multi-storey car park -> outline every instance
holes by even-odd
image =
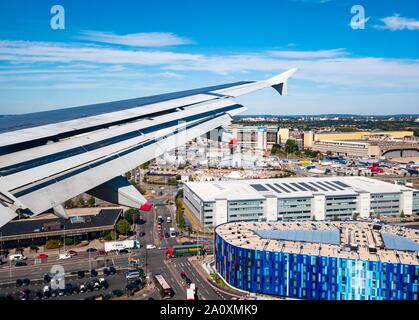
[[[219,225],[215,230],[214,241],[217,273],[230,285],[238,289],[254,293],[282,296],[301,299],[348,300],[419,300],[419,230],[365,222],[309,221],[276,222],[235,222]]]
[[[227,222],[248,221],[309,220],[324,220],[351,219],[356,212],[362,219],[387,215],[403,215],[419,214],[419,190],[364,177],[305,177],[299,178],[264,179],[204,182],[189,182],[184,185],[184,202],[189,209],[200,221],[204,227],[210,228]]]

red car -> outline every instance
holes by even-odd
[[[39,259],[44,259],[48,258],[48,255],[44,253],[40,253],[37,257]]]
[[[98,256],[102,256],[107,254],[105,251],[101,250],[102,251],[98,251],[97,254]]]

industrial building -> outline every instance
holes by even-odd
[[[333,154],[354,157],[362,157],[377,158],[384,157],[388,159],[396,157],[414,157],[419,156],[419,142],[413,142],[395,141],[375,140],[341,141],[331,140],[320,140],[312,143],[311,150],[320,152],[325,154],[330,151]]]
[[[335,300],[419,300],[419,231],[403,227],[359,222],[325,222],[301,221],[299,222],[238,222],[223,224],[215,229],[214,245],[216,269],[219,275],[230,285],[238,289],[248,292],[281,296],[300,299]]]
[[[204,227],[214,227],[227,222],[244,221],[269,221],[307,219],[321,220],[338,219],[351,219],[355,213],[362,218],[376,217],[380,215],[406,215],[417,214],[419,210],[419,190],[374,179],[355,176],[357,177],[313,177],[245,180],[205,182],[187,182],[184,186],[184,202],[187,207],[200,221]]]
[[[414,136],[414,131],[373,131],[341,132],[321,132],[315,133],[310,131],[305,133],[303,138],[304,140],[304,148],[311,148],[314,142],[319,141],[347,141],[366,140],[370,138],[374,138],[374,140],[379,140],[387,139],[393,140],[395,139],[402,140],[406,137],[410,137]]]

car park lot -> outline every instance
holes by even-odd
[[[106,275],[99,274],[96,276],[92,276],[87,273],[81,279],[77,272],[70,276],[66,276],[62,286],[54,290],[54,283],[43,280],[39,280],[28,283],[28,279],[18,279],[17,283],[1,289],[0,300],[66,300],[95,299],[99,300],[116,298],[127,295],[129,289],[135,291],[142,288],[142,280],[127,281],[126,277],[125,270],[120,270],[114,274]]]

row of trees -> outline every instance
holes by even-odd
[[[273,145],[272,149],[271,150],[271,154],[279,156],[285,156],[291,154],[293,154],[299,157],[302,157],[317,158],[321,156],[321,153],[317,151],[314,151],[306,149],[300,152],[297,141],[292,139],[288,139],[284,145],[278,145],[280,144]]]
[[[178,224],[179,229],[184,229],[185,227],[184,211],[182,199],[183,197],[183,190],[179,190],[175,198],[176,212],[176,216]]]
[[[90,196],[86,201],[85,198],[82,196],[81,196],[77,199],[71,199],[67,200],[64,204],[65,208],[69,209],[73,208],[82,207],[93,207],[96,205],[95,198],[92,196]]]

